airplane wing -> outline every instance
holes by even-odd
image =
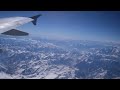
[[[29,22],[31,22],[35,25],[36,25],[38,17],[42,16],[40,15],[35,15],[37,16],[29,17],[14,17],[2,19],[0,19],[0,33],[6,35],[19,36],[23,36],[30,35],[28,33],[15,29],[17,27]]]

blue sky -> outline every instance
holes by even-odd
[[[19,27],[17,28],[19,29],[30,33],[31,36],[44,37],[58,39],[73,39],[88,40],[105,41],[120,41],[120,12],[118,11],[0,11],[0,18],[6,17],[21,16],[30,17],[39,14],[39,13],[43,15],[38,19],[38,23],[37,26],[32,25],[32,23],[29,23]]]

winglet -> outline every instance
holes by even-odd
[[[35,25],[37,24],[37,22],[38,17],[43,16],[40,14],[35,16],[30,17],[30,18],[35,19],[31,22]]]

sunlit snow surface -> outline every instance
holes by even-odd
[[[19,37],[0,37],[0,48],[1,46],[0,55],[0,78],[3,79],[25,79],[23,78],[30,79],[96,79],[119,78],[120,76],[120,68],[119,70],[120,64],[120,44],[118,43],[106,42],[86,41],[79,40],[75,41],[71,40],[54,40],[39,38]]]

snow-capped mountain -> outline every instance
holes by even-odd
[[[0,48],[1,46],[0,53],[0,78],[21,79],[25,78],[28,79],[87,79],[91,78],[94,79],[98,78],[102,79],[107,78],[115,78],[120,77],[120,68],[119,70],[120,62],[120,44],[118,43],[101,42],[93,41],[72,40],[52,40],[40,38],[20,37],[0,37]]]

